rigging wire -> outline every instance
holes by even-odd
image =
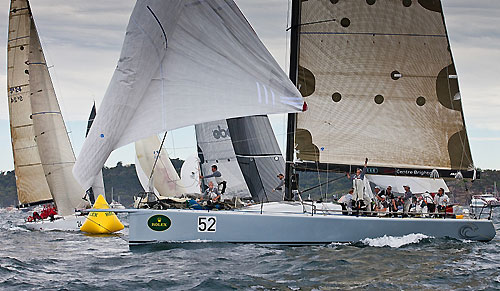
[[[166,131],[164,135],[158,151],[158,153],[155,158],[155,160],[151,171],[150,178],[149,178],[151,182],[151,180],[153,177],[154,171],[158,160],[160,156],[163,145],[167,135],[167,133]]]

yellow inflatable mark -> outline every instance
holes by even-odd
[[[114,212],[90,212],[84,224],[80,227],[80,231],[92,234],[107,234],[115,232],[123,229],[124,225],[120,221]],[[109,209],[110,207],[103,196],[99,195],[93,207],[95,209]]]

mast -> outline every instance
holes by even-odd
[[[292,0],[291,23],[290,29],[291,33],[290,46],[290,59],[289,78],[297,87],[298,79],[298,64],[299,48],[300,16],[300,12],[301,0]],[[292,193],[292,175],[294,172],[293,167],[295,143],[294,138],[296,126],[296,113],[288,113],[287,134],[286,152],[285,163],[285,199],[290,200],[293,198]]]

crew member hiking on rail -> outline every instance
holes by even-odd
[[[212,170],[212,174],[205,176],[200,176],[200,179],[214,178],[221,193],[221,195],[224,194],[226,189],[227,183],[223,178],[221,172],[219,171],[218,170],[216,165],[212,165],[211,170]]]

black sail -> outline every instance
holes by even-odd
[[[227,122],[236,156],[240,167],[248,187],[254,200],[267,202],[270,201],[279,201],[283,200],[282,191],[272,191],[279,183],[278,174],[284,174],[285,164],[282,155],[270,123],[267,116],[252,116],[247,117],[228,119]]]
[[[86,134],[85,136],[87,136],[89,131],[90,131],[92,125],[96,115],[96,110],[95,101],[94,103],[89,116],[87,125]]]

